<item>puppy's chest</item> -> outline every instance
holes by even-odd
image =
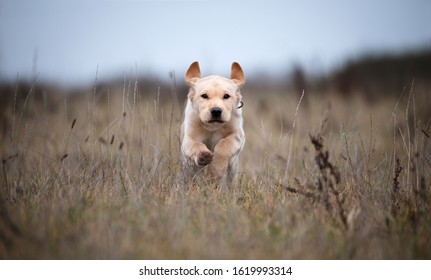
[[[219,141],[223,138],[223,135],[220,133],[214,133],[204,141],[204,143],[207,147],[209,149],[212,151],[214,151],[214,148]]]

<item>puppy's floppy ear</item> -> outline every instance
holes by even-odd
[[[191,87],[193,87],[200,78],[201,76],[201,74],[199,65],[200,64],[196,61],[191,64],[186,73],[185,80],[187,84]]]
[[[246,81],[245,76],[241,67],[239,63],[235,62],[233,62],[231,70],[231,73],[230,78],[237,87],[240,88],[244,85]]]

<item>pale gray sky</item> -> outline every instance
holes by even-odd
[[[44,0],[1,0],[0,5],[0,76],[4,79],[15,79],[17,74],[23,77],[32,76],[34,52],[37,52],[37,69],[40,79],[66,84],[81,82],[88,83],[94,80],[96,70],[99,66],[99,78],[103,79],[129,72],[137,66],[138,74],[153,73],[167,77],[169,71],[173,69],[181,76],[192,61],[199,60],[204,74],[228,74],[231,61],[238,61],[248,73],[263,71],[273,74],[281,73],[295,63],[303,64],[309,71],[324,71],[342,63],[345,59],[365,52],[386,51],[397,52],[431,45],[431,0],[410,0],[378,1],[374,0],[288,1],[265,0],[261,1],[130,1],[90,0],[86,1]]]

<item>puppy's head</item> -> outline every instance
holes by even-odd
[[[192,103],[194,111],[199,117],[202,122],[216,126],[221,125],[231,120],[232,116],[238,115],[237,110],[240,104],[241,98],[240,88],[245,84],[245,77],[240,65],[236,61],[232,65],[230,79],[215,75],[202,78],[198,62],[194,62],[190,66],[186,74],[185,80],[190,87],[188,97]]]

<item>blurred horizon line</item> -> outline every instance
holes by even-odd
[[[99,64],[94,66],[94,75],[85,79],[69,77],[68,80],[60,79],[57,77],[51,78],[38,71],[38,50],[34,49],[31,70],[23,74],[19,72],[13,78],[12,76],[0,75],[0,84],[21,83],[37,83],[51,85],[63,88],[84,88],[94,85],[97,79],[97,83],[107,84],[127,78],[132,78],[158,81],[164,83],[170,83],[172,79],[172,73],[174,73],[176,82],[183,80],[183,77],[189,65],[184,65],[180,70],[173,68],[167,71],[156,70],[147,65],[143,67],[136,62],[126,70],[103,69]],[[275,69],[269,69],[266,67],[258,67],[248,68],[241,64],[241,61],[237,61],[242,65],[248,81],[256,79],[259,80],[264,79],[275,82],[279,82],[293,76],[298,70],[309,79],[313,80],[320,79],[333,75],[344,68],[353,63],[373,59],[400,58],[431,53],[431,39],[429,44],[422,44],[409,48],[397,50],[366,50],[361,53],[349,56],[331,66],[319,65],[319,58],[315,59],[314,68],[311,62],[306,63],[297,61],[293,61],[284,64],[284,67],[275,67]],[[230,72],[230,66],[232,62],[226,62],[229,66],[221,74],[211,70],[212,66],[203,64],[199,61],[201,66],[202,76],[217,75],[228,77]]]

